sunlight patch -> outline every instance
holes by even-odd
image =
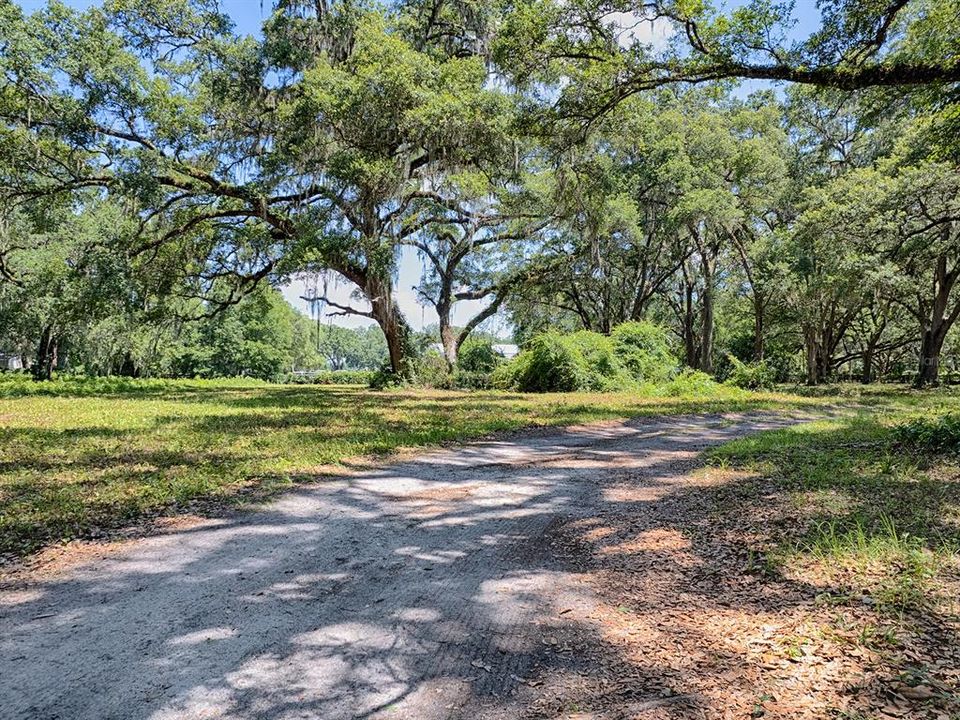
[[[228,639],[237,636],[236,629],[229,627],[215,627],[189,633],[173,638],[168,641],[169,644],[178,646],[187,645],[196,645],[212,641]]]

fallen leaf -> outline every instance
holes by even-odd
[[[913,687],[905,685],[902,685],[897,688],[897,692],[904,697],[910,700],[919,701],[927,700],[935,697],[935,693],[928,687],[921,685]]]

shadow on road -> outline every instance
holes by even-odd
[[[639,518],[635,533],[606,543],[615,549],[657,531],[677,533],[668,513],[649,523],[650,509],[686,492],[682,481],[704,447],[793,421],[755,414],[736,418],[696,417],[642,421],[481,442],[287,494],[264,508],[139,541],[114,555],[1,597],[0,717],[9,718],[450,718],[554,718],[598,704],[621,714],[654,710],[668,717],[712,717],[709,698],[676,696],[677,669],[623,656],[596,616],[598,600],[582,578],[583,558],[558,529],[579,526],[585,543],[605,536],[600,517]],[[698,583],[663,591],[696,596],[697,607],[723,609],[722,578],[710,578],[711,545],[686,542],[633,548],[663,562],[702,564]],[[817,590],[783,581],[769,585],[744,612],[759,612],[807,602]]]

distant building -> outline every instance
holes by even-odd
[[[22,358],[18,355],[0,353],[0,370],[12,371],[23,370],[23,365]]]

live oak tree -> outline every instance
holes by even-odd
[[[460,174],[437,189],[435,197],[422,199],[415,207],[420,216],[433,219],[424,231],[402,241],[418,251],[427,268],[416,290],[421,301],[432,306],[438,317],[438,329],[444,357],[451,370],[456,364],[460,348],[474,330],[498,312],[516,286],[525,281],[525,273],[517,262],[519,245],[530,243],[549,220],[550,213],[541,207],[535,193],[524,187],[521,176],[505,177],[503,183],[491,183],[487,176],[476,174]],[[463,301],[480,301],[484,303],[461,327],[454,327],[453,316],[456,304]]]
[[[939,382],[941,355],[948,333],[960,316],[960,204],[960,175],[949,165],[929,163],[902,166],[892,161],[874,171],[864,171],[855,179],[869,191],[870,204],[865,210],[872,219],[864,223],[864,228],[873,230],[873,243],[880,241],[878,251],[890,268],[886,287],[889,299],[910,314],[916,322],[920,343],[916,385],[922,386]]]
[[[743,79],[777,81],[848,90],[876,87],[944,87],[960,82],[960,33],[956,25],[957,0],[829,0],[817,4],[822,18],[819,28],[806,38],[792,40],[793,4],[753,0],[726,12],[707,0],[643,0],[631,2],[586,0],[525,0],[515,3],[506,18],[495,46],[495,56],[521,82],[556,83],[563,77],[559,92],[541,94],[541,99],[564,117],[590,122],[632,95],[667,85]]]
[[[651,298],[679,264],[678,259],[671,263],[668,237],[661,231],[650,203],[640,196],[642,190],[630,175],[630,160],[621,154],[634,137],[626,130],[620,145],[604,134],[596,135],[587,147],[571,149],[551,174],[551,194],[556,216],[529,263],[530,271],[519,303],[514,303],[514,317],[525,325],[535,318],[522,310],[525,304],[552,309],[555,322],[564,314],[584,329],[608,333],[615,325],[644,316]]]
[[[829,379],[839,365],[857,359],[861,364],[861,377],[871,375],[874,358],[903,344],[903,337],[893,341],[888,332],[892,309],[883,292],[883,260],[869,242],[862,242],[857,232],[876,217],[863,203],[876,199],[874,189],[855,180],[856,176],[892,150],[891,140],[900,134],[902,125],[896,116],[872,123],[862,101],[846,93],[817,93],[795,88],[788,95],[784,112],[791,139],[791,157],[787,192],[777,201],[776,214],[782,272],[779,284],[783,301],[782,325],[797,329],[803,350],[806,381],[813,384]]]
[[[314,369],[319,366],[314,337],[303,333],[312,326],[306,317],[294,310],[276,289],[264,283],[218,315],[181,324],[167,349],[168,372],[179,376],[194,377],[227,377],[239,375],[273,380],[294,369]]]
[[[406,372],[410,353],[408,324],[395,304],[392,276],[399,247],[430,231],[432,225],[447,221],[445,213],[422,209],[428,203],[442,210],[453,201],[437,190],[446,173],[495,161],[491,156],[506,140],[509,107],[502,93],[485,88],[486,69],[477,58],[447,58],[419,52],[377,20],[368,18],[360,27],[350,56],[343,67],[321,65],[306,72],[300,96],[279,111],[286,113],[279,136],[286,153],[306,168],[326,174],[324,193],[332,199],[321,202],[323,237],[320,243],[307,243],[307,253],[316,253],[318,263],[335,270],[362,289],[371,309],[341,308],[346,312],[369,315],[384,330],[394,371]],[[333,124],[333,139],[316,135],[317,120]]]
[[[582,144],[566,146],[563,138],[558,138],[553,168],[546,174],[555,215],[535,252],[528,260],[528,277],[510,311],[515,323],[526,333],[552,325],[607,332],[620,323],[647,317],[654,300],[690,253],[679,239],[667,214],[674,192],[659,170],[669,158],[671,146],[657,141],[657,133],[671,121],[659,122],[658,113],[665,109],[648,100],[636,98],[611,113]]]
[[[331,370],[376,370],[382,367],[384,361],[387,357],[387,351],[383,336],[378,327],[360,328],[353,329],[330,324],[317,326],[317,348]]]
[[[662,93],[651,98],[631,98],[602,121],[584,144],[565,149],[555,173],[557,219],[546,234],[536,262],[536,278],[513,309],[513,317],[526,326],[544,311],[523,312],[523,306],[551,307],[588,329],[606,333],[619,323],[647,318],[661,304],[673,309],[687,364],[712,372],[716,296],[721,276],[729,273],[731,259],[745,269],[748,287],[759,315],[756,325],[762,346],[763,318],[773,292],[762,273],[762,239],[770,230],[785,185],[787,145],[778,110],[763,97],[737,104],[707,94]]]
[[[127,196],[138,206],[139,226],[130,253],[160,261],[180,257],[197,296],[230,305],[263,279],[279,279],[303,268],[321,266],[336,271],[360,288],[371,308],[356,310],[373,318],[383,330],[395,372],[409,372],[409,327],[395,301],[392,275],[399,241],[424,230],[431,220],[409,219],[411,202],[432,195],[436,178],[449,169],[482,165],[486,152],[500,144],[505,127],[504,94],[487,86],[487,70],[480,58],[451,56],[430,48],[416,50],[397,28],[403,25],[387,10],[369,10],[349,2],[310,4],[283,2],[265,24],[263,42],[235,37],[214,4],[184,0],[115,1],[82,13],[58,6],[26,18],[16,9],[3,9],[0,39],[10,58],[2,111],[5,122],[27,147],[42,148],[48,137],[67,145],[69,160],[37,171],[38,181],[22,192],[37,195],[99,185]]]
[[[49,379],[54,369],[64,361],[72,342],[93,324],[105,318],[132,314],[145,310],[150,287],[141,281],[123,252],[125,232],[131,224],[128,214],[116,202],[86,193],[76,204],[52,203],[30,208],[17,203],[5,203],[0,211],[0,254],[3,277],[0,283],[0,327],[4,330],[0,339],[14,345],[32,345],[32,366],[35,379]]]
[[[699,297],[700,313],[700,332],[696,342],[687,328],[688,362],[694,359],[689,353],[696,347],[696,366],[708,373],[713,373],[717,282],[725,258],[733,251],[750,278],[755,312],[763,311],[761,280],[753,271],[755,266],[747,249],[760,235],[770,230],[766,225],[780,200],[785,174],[785,141],[775,109],[763,106],[763,100],[758,106],[736,104],[712,109],[701,107],[688,113],[678,132],[681,147],[667,171],[677,179],[678,196],[669,212],[677,225],[685,230],[691,251],[684,279],[697,278],[695,290]],[[762,343],[763,321],[760,316],[755,322]]]
[[[822,313],[819,334],[807,349],[820,355],[821,373],[828,371],[827,364],[842,335],[850,330],[865,303],[877,295],[869,307],[873,327],[867,330],[864,364],[866,373],[895,306],[913,317],[919,342],[919,363],[915,382],[920,386],[938,383],[941,354],[948,332],[960,316],[960,294],[956,288],[960,275],[960,203],[960,174],[949,165],[927,161],[915,164],[895,155],[875,165],[842,175],[810,195],[799,234],[832,256],[819,264],[821,276],[844,279],[834,292],[829,314]],[[823,324],[824,317],[835,319],[835,323]]]
[[[848,220],[838,216],[822,191],[816,191],[808,199],[808,210],[799,219],[785,248],[790,268],[785,301],[800,332],[804,358],[806,382],[813,386],[832,377],[835,356],[844,338],[863,309],[867,298],[872,294],[867,280],[875,259],[850,237]],[[847,175],[840,181],[848,182]]]

